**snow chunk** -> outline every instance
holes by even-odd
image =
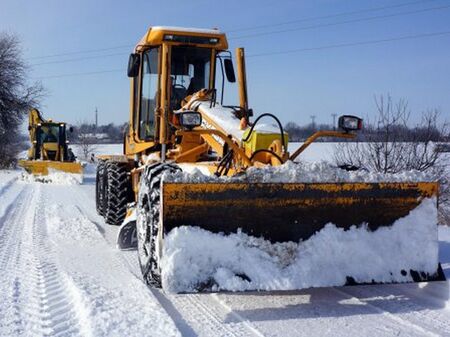
[[[246,130],[241,130],[239,127],[240,123],[240,119],[233,114],[234,110],[229,107],[225,107],[218,104],[211,106],[211,102],[203,102],[201,101],[193,104],[204,114],[205,114],[224,130],[227,134],[231,134],[235,138],[238,140],[242,139],[244,134]],[[278,134],[280,131],[279,127],[271,119],[267,118],[268,119],[261,119],[255,126],[254,130],[260,133],[273,133]]]
[[[217,234],[195,227],[181,227],[173,229],[166,237],[163,256],[161,260],[163,288],[169,292],[192,292],[201,287],[216,290],[240,291],[249,290],[287,290],[326,286],[340,286],[346,284],[346,276],[351,276],[358,282],[411,282],[411,275],[403,276],[400,271],[418,270],[432,274],[437,270],[438,260],[437,218],[436,199],[426,199],[406,217],[397,220],[392,227],[382,227],[373,232],[363,225],[346,230],[341,229],[330,223],[306,241],[301,242],[271,243],[261,238],[252,237],[243,233],[237,233],[229,235]]]
[[[50,183],[57,185],[77,185],[82,184],[83,180],[83,174],[75,174],[58,171],[53,171],[49,170],[49,174],[44,176],[40,175],[36,175],[25,173],[22,174],[21,179],[23,181],[29,183],[35,182]]]
[[[193,170],[189,172],[178,172],[166,175],[164,179],[168,182],[197,183],[206,182],[223,182],[227,181],[232,182],[245,182],[290,183],[298,182],[305,183],[336,182],[406,182],[416,182],[433,181],[433,177],[423,172],[415,171],[407,171],[396,174],[386,174],[364,171],[360,170],[356,171],[347,171],[331,165],[327,162],[299,163],[289,161],[279,167],[267,166],[262,168],[250,167],[244,174],[233,177],[217,177],[213,175],[205,175],[201,170]]]

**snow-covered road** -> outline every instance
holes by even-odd
[[[0,336],[242,336],[350,336],[435,336],[450,335],[450,294],[448,281],[414,284],[362,286],[310,289],[300,291],[274,292],[167,294],[159,290],[149,290],[141,280],[135,251],[120,251],[115,248],[116,227],[106,225],[95,211],[93,174],[87,175],[82,185],[59,185],[20,181],[18,172],[0,172]],[[450,278],[450,229],[442,228],[440,232],[441,263]]]

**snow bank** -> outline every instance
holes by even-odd
[[[169,292],[190,292],[202,287],[217,290],[242,291],[247,290],[287,290],[325,286],[338,286],[346,284],[346,276],[351,276],[358,282],[405,282],[412,281],[412,277],[401,275],[402,270],[414,270],[434,273],[437,268],[438,259],[437,212],[435,199],[426,199],[407,216],[398,220],[389,228],[380,228],[372,233],[366,226],[354,226],[346,232],[330,223],[306,241],[297,243],[292,242],[272,244],[268,241],[239,233],[229,235],[215,234],[196,227],[180,227],[173,230],[166,236],[163,257],[161,261],[163,288]]]
[[[284,183],[301,182],[308,183],[331,182],[416,182],[433,181],[432,177],[426,173],[413,170],[395,174],[386,174],[363,171],[347,171],[333,166],[326,162],[304,163],[296,163],[289,161],[282,165],[277,167],[268,166],[261,168],[251,167],[243,174],[232,178],[226,177],[217,177],[213,175],[206,175],[197,169],[190,172],[178,172],[165,176],[165,181],[172,182],[190,182],[194,183],[201,182],[226,181],[241,182],[261,182]]]
[[[48,175],[43,176],[39,175],[35,175],[26,173],[22,173],[21,180],[28,183],[35,182],[51,183],[58,185],[75,185],[82,184],[83,180],[83,174],[75,174],[58,171],[50,171]]]

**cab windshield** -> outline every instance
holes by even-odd
[[[54,143],[58,142],[59,129],[59,125],[43,125],[42,127],[41,125],[40,139],[40,143]]]
[[[204,88],[209,88],[210,71],[211,61],[211,54],[212,50],[208,48],[188,47],[173,46],[172,48],[171,65],[171,84],[172,88],[171,107],[173,109],[179,109],[181,106],[181,100],[187,96],[191,95]]]

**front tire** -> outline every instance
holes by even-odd
[[[138,254],[139,262],[144,281],[151,287],[161,288],[161,271],[159,261],[160,257],[157,251],[157,242],[160,235],[160,212],[161,206],[160,202],[161,188],[161,179],[164,173],[173,173],[179,171],[179,167],[172,164],[158,163],[148,166],[141,177],[137,208],[137,223],[136,223],[138,247]]]
[[[105,201],[104,203],[105,195],[105,177],[106,179],[105,170],[106,166],[105,161],[101,160],[99,160],[96,171],[96,209],[98,214],[102,216],[106,215],[105,214]]]
[[[127,204],[132,201],[132,194],[131,181],[127,164],[109,161],[106,163],[105,196],[104,200],[105,208],[105,213],[104,215],[106,223],[113,225],[120,225],[125,217],[126,215]]]

